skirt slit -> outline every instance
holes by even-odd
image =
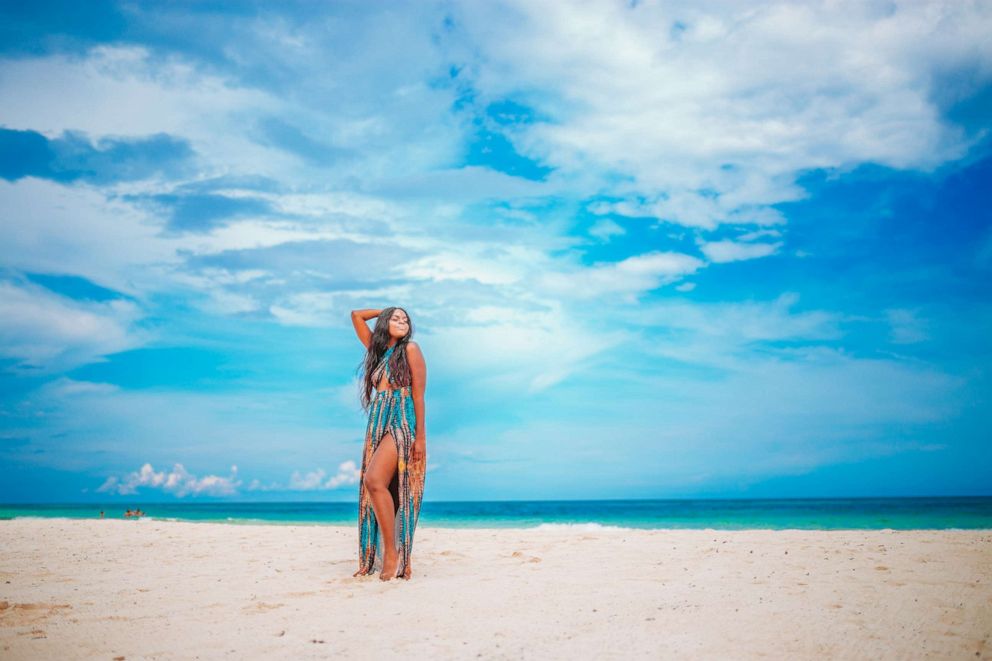
[[[416,462],[410,462],[410,450],[414,440],[416,420],[408,386],[397,390],[377,393],[370,407],[359,484],[359,574],[368,574],[380,570],[383,554],[379,527],[368,491],[364,484],[366,470],[377,447],[388,431],[392,437],[397,449],[397,467],[390,484],[390,492],[393,498],[395,517],[395,537],[400,558],[397,571],[405,578],[410,578],[413,540],[423,495],[426,457]]]

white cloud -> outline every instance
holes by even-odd
[[[360,469],[354,460],[347,460],[340,463],[335,474],[329,476],[323,468],[319,468],[303,473],[299,471],[293,471],[287,484],[283,486],[273,482],[263,486],[260,480],[253,480],[249,486],[249,490],[271,491],[276,490],[309,491],[326,490],[333,490],[343,486],[356,485],[360,478]]]
[[[812,168],[844,168],[868,161],[898,168],[930,169],[961,156],[977,139],[942,121],[935,99],[939,76],[958,71],[970,72],[964,96],[992,79],[992,46],[986,36],[992,27],[988,6],[972,3],[765,3],[632,3],[520,2],[499,4],[462,3],[459,17],[469,34],[462,56],[470,64],[465,71],[479,93],[479,105],[509,97],[531,106],[550,121],[516,127],[511,136],[520,150],[567,172],[591,169],[630,176],[633,182],[612,187],[615,194],[627,188],[644,202],[631,202],[629,212],[705,229],[752,214],[751,222],[762,225],[776,220],[768,205],[799,198],[804,193],[793,184],[797,172]]]
[[[189,139],[201,159],[218,165],[238,163],[252,164],[253,174],[271,174],[295,167],[296,158],[252,142],[244,130],[230,131],[232,123],[243,127],[248,118],[258,114],[276,112],[285,107],[284,101],[264,91],[240,86],[230,80],[210,74],[193,62],[176,56],[163,58],[140,46],[118,46],[102,45],[94,48],[84,57],[57,55],[0,61],[3,72],[0,89],[5,100],[0,115],[0,122],[10,128],[39,131],[51,139],[65,130],[81,131],[96,136],[142,136],[163,132],[176,137]]]
[[[706,264],[694,256],[673,252],[653,251],[648,253],[632,256],[615,263],[601,263],[567,272],[548,273],[538,278],[539,287],[554,294],[580,300],[612,295],[620,297],[625,301],[634,302],[636,295],[677,280],[686,275],[694,273]]]
[[[76,380],[65,377],[61,377],[45,385],[45,391],[49,396],[57,398],[70,397],[82,395],[107,395],[120,392],[121,388],[113,384]]]
[[[313,490],[320,487],[326,474],[323,469],[318,469],[307,473],[302,476],[299,471],[294,471],[289,479],[288,489],[295,490]]]
[[[63,55],[5,60],[1,62],[4,74],[0,87],[4,92],[5,103],[0,118],[8,128],[37,130],[52,137],[68,129],[101,135],[144,135],[162,132],[183,135],[196,128],[205,131],[211,120],[249,108],[276,110],[281,104],[277,98],[258,90],[238,87],[175,56],[166,59],[153,55],[145,47],[101,45],[93,48],[85,57]]]
[[[203,38],[220,42],[215,51],[223,56],[211,60],[213,46],[185,54],[133,45],[99,45],[80,58],[59,55],[4,60],[0,91],[8,102],[0,110],[0,124],[52,133],[72,128],[96,134],[139,135],[162,131],[189,139],[207,169],[265,175],[297,184],[325,185],[331,175],[354,183],[402,172],[420,173],[449,165],[459,151],[463,126],[448,113],[455,93],[435,80],[447,67],[430,26],[440,23],[444,7],[424,5],[401,10],[368,8],[361,12],[308,14],[306,21],[284,19],[274,12],[261,16],[188,11],[158,6],[135,9],[131,20],[177,31],[197,30]]]
[[[275,491],[284,490],[283,486],[275,482],[271,482],[267,484],[263,484],[261,480],[255,477],[249,484],[247,488],[248,491]]]
[[[509,285],[519,282],[534,268],[535,263],[542,264],[548,259],[542,252],[526,246],[514,245],[496,245],[478,242],[461,244],[456,251],[447,248],[439,241],[429,255],[397,265],[396,270],[405,277],[417,280],[443,281],[448,280],[475,280],[483,284],[496,286]]]
[[[0,224],[0,260],[6,267],[23,271],[75,275],[141,300],[166,292],[188,296],[192,292],[204,295],[190,298],[204,312],[223,315],[255,311],[265,306],[273,291],[280,291],[280,281],[288,274],[277,260],[264,269],[250,266],[241,269],[210,267],[189,270],[187,260],[234,251],[262,250],[285,245],[320,245],[319,241],[344,240],[359,244],[383,241],[381,225],[362,229],[360,220],[393,221],[398,211],[369,197],[333,194],[289,197],[284,210],[279,199],[270,200],[281,212],[307,214],[298,220],[247,219],[200,234],[165,236],[159,229],[162,223],[118,199],[108,199],[98,190],[87,187],[67,187],[45,180],[28,178],[12,183],[0,181],[0,204],[4,209]],[[148,184],[142,184],[144,192],[164,192],[150,189]],[[256,297],[255,288],[265,293]],[[418,241],[409,241],[415,249]],[[381,276],[375,270],[369,276]]]
[[[471,387],[493,395],[524,392],[535,393],[544,390],[587,368],[591,358],[629,339],[630,334],[617,328],[600,329],[585,321],[582,316],[570,314],[568,308],[554,299],[543,305],[532,305],[528,308],[511,306],[481,305],[466,309],[459,323],[446,324],[432,330],[430,335],[421,339],[421,346],[431,362],[431,372],[456,375],[460,380],[471,374]]]
[[[609,241],[612,237],[624,235],[626,232],[622,226],[611,220],[607,219],[600,219],[592,225],[588,231],[590,235],[604,242]]]
[[[138,471],[134,471],[122,478],[115,476],[108,477],[101,486],[97,488],[98,492],[115,492],[120,495],[135,495],[140,487],[153,488],[169,493],[181,498],[187,495],[202,495],[219,496],[236,494],[241,481],[237,476],[237,466],[232,464],[230,476],[207,475],[199,478],[188,472],[182,464],[176,462],[171,471],[155,471],[150,463],[145,463]]]
[[[49,372],[68,369],[97,360],[104,355],[121,351],[140,345],[144,340],[143,334],[132,327],[143,315],[138,306],[131,301],[118,299],[101,302],[78,301],[57,295],[42,287],[25,282],[0,281],[0,355],[19,361],[16,369],[38,372]]]
[[[711,262],[720,263],[753,259],[767,256],[776,253],[782,244],[778,243],[747,243],[731,241],[717,241],[713,242],[700,242],[700,249]]]
[[[409,284],[402,284],[393,287],[386,286],[373,289],[364,289],[333,291],[306,291],[290,294],[281,298],[269,308],[269,312],[281,323],[288,326],[303,326],[324,328],[350,324],[347,316],[350,310],[359,307],[364,308],[369,306],[368,300],[395,301],[408,301],[415,287]]]
[[[361,472],[355,461],[349,460],[341,463],[338,468],[338,472],[332,476],[325,482],[324,487],[328,489],[334,489],[346,485],[353,485],[358,484]]]
[[[774,208],[751,205],[736,208],[731,199],[725,196],[701,195],[694,192],[673,191],[659,195],[652,195],[647,199],[627,199],[613,202],[599,201],[588,206],[591,212],[602,215],[610,213],[635,218],[653,218],[660,222],[666,221],[703,230],[714,230],[721,224],[748,224],[762,226],[785,224],[786,218]],[[796,192],[786,199],[796,199],[800,195]]]
[[[134,276],[141,282],[144,268],[181,261],[174,253],[176,243],[156,238],[157,228],[146,223],[146,216],[120,201],[107,200],[103,194],[91,188],[65,187],[49,181],[27,178],[14,183],[0,181],[0,260],[6,267],[31,272],[70,274],[86,278],[99,285],[138,297],[144,293],[144,288],[136,287],[129,277]]]
[[[782,232],[780,230],[770,229],[761,229],[743,233],[735,238],[739,241],[752,241],[767,237],[778,237],[782,236]]]

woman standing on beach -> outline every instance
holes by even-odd
[[[361,368],[363,374],[361,397],[362,408],[369,413],[366,431],[359,489],[359,568],[353,576],[366,575],[374,571],[377,560],[381,559],[380,580],[389,580],[395,577],[411,578],[411,550],[423,493],[426,462],[426,442],[424,406],[426,367],[423,355],[417,343],[411,341],[413,326],[405,310],[398,307],[388,307],[382,310],[356,310],[351,312],[352,321],[359,338],[367,350]],[[376,317],[374,329],[370,332],[366,322]]]

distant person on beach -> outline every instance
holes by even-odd
[[[417,343],[411,341],[414,327],[405,310],[399,307],[388,307],[381,310],[368,309],[351,311],[351,318],[358,336],[367,351],[359,370],[362,375],[360,400],[363,409],[369,413],[365,437],[359,488],[359,568],[353,576],[363,576],[375,571],[377,560],[381,559],[380,580],[389,580],[395,577],[412,578],[411,552],[424,489],[426,466],[426,443],[424,394],[426,382],[426,366],[424,357]],[[396,543],[396,517],[399,517],[401,536],[398,550]],[[366,322],[377,319],[371,333]]]
[[[104,512],[102,509],[99,514],[100,518],[103,519],[104,517]]]
[[[133,516],[132,511],[131,509],[127,509],[124,515],[125,518],[129,518]]]

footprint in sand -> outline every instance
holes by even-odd
[[[282,603],[277,603],[273,604],[262,602],[257,602],[259,603],[244,606],[242,610],[248,613],[259,613],[277,609],[286,605]]]
[[[537,563],[542,562],[542,558],[535,556],[528,556],[520,551],[514,551],[511,555],[511,557],[518,558],[526,562],[533,563]]]
[[[0,625],[15,627],[38,623],[72,608],[70,604],[34,603],[11,603],[7,601],[0,601]]]

